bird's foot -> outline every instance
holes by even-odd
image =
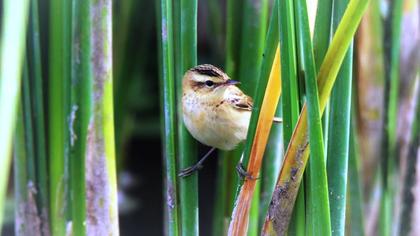
[[[184,169],[179,172],[178,176],[180,177],[184,177],[184,178],[189,176],[193,174],[199,170],[203,167],[202,163],[205,161],[216,148],[214,147],[212,147],[204,156],[204,157],[199,160],[196,164]]]
[[[236,170],[238,174],[242,180],[255,180],[259,178],[257,177],[253,177],[250,173],[246,171],[241,162],[239,162],[236,167]]]
[[[201,165],[194,165],[192,166],[191,166],[180,171],[178,175],[179,177],[183,177],[184,178],[189,176],[200,170],[203,166]]]

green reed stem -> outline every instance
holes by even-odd
[[[353,91],[353,98],[351,112],[352,112],[350,128],[349,160],[348,161],[348,180],[347,197],[346,222],[346,230],[345,235],[349,235],[353,236],[360,235],[364,235],[365,230],[364,223],[364,213],[362,189],[361,182],[360,159],[359,148],[356,119],[356,108],[354,95],[356,94]]]
[[[87,212],[86,201],[86,186],[85,177],[87,148],[89,123],[92,117],[92,74],[90,62],[91,60],[91,52],[90,37],[91,31],[90,22],[89,1],[74,0],[72,6],[73,10],[72,15],[72,38],[71,71],[71,107],[70,124],[71,132],[70,136],[71,142],[71,159],[70,163],[71,175],[70,179],[71,183],[72,213],[72,230],[74,235],[86,235],[86,216]]]
[[[11,153],[13,136],[18,109],[20,90],[25,41],[26,37],[26,30],[28,13],[29,1],[25,0],[5,0],[3,3],[2,26],[0,49],[0,131],[0,164],[1,168],[0,175],[0,233],[3,220],[3,213],[11,160]]]
[[[351,44],[347,52],[336,80],[330,99],[329,127],[328,138],[329,142],[327,150],[327,158],[328,180],[332,233],[339,235],[345,235],[345,229],[346,203],[348,169],[349,147],[351,111],[352,79],[353,49]],[[334,1],[333,18],[333,29],[336,29],[347,6],[349,1]]]
[[[160,59],[159,63],[160,67],[161,103],[163,121],[162,119],[163,146],[164,181],[164,203],[165,225],[165,234],[172,236],[179,235],[179,230],[177,190],[176,153],[176,105],[176,99],[174,73],[174,53],[172,7],[172,0],[160,0],[158,6],[159,17],[156,19],[160,22],[158,37],[160,41],[159,49],[160,51]]]
[[[89,4],[90,20],[91,24],[90,45],[91,49],[90,54],[90,63],[93,77],[91,90],[93,115],[89,119],[85,162],[86,200],[87,215],[86,220],[86,235],[119,235],[117,195],[116,158],[115,147],[114,116],[113,81],[112,46],[112,0],[91,0]]]
[[[178,42],[177,47],[176,54],[178,54],[179,61],[174,61],[178,69],[176,78],[177,98],[178,104],[181,104],[182,96],[182,82],[183,74],[189,69],[193,67],[197,64],[197,0],[192,1],[186,0],[180,0],[179,11],[179,26],[176,33]],[[179,179],[180,195],[179,197],[181,210],[180,212],[181,222],[181,233],[183,236],[192,235],[198,235],[199,231],[198,204],[198,175],[194,175],[187,178]],[[196,163],[197,159],[197,143],[187,130],[183,122],[182,113],[182,107],[178,106],[178,152],[179,164],[180,170],[188,167]]]
[[[34,137],[36,169],[36,181],[35,186],[37,190],[37,201],[39,208],[39,213],[41,217],[41,225],[43,233],[50,231],[49,226],[49,199],[48,172],[46,139],[45,116],[44,102],[43,79],[42,64],[40,34],[38,0],[33,0],[31,3],[31,8],[29,38],[27,50],[28,54],[27,60],[30,62],[30,71],[31,99],[33,110],[32,110],[34,126]]]
[[[71,6],[69,1],[58,0],[51,2],[50,9],[50,18],[55,20],[50,20],[49,77],[49,149],[50,215],[51,233],[55,235],[65,235],[66,227],[66,221],[69,216],[68,193],[68,168],[66,168],[66,164],[69,159],[69,149],[70,145],[69,134],[68,117],[70,109],[70,95],[69,91],[70,79],[70,37],[71,31],[70,27],[71,21]]]

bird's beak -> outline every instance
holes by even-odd
[[[240,84],[240,82],[235,80],[227,80],[225,83],[225,85],[235,85]]]

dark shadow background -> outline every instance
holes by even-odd
[[[138,205],[132,212],[125,214],[120,214],[120,225],[121,235],[151,235],[163,235],[163,217],[162,172],[162,159],[159,152],[161,148],[161,144],[159,139],[146,139],[136,138],[131,141],[129,153],[131,158],[127,162],[127,171],[134,175],[138,183],[126,193],[131,197],[136,200]],[[211,219],[214,202],[214,191],[217,163],[217,158],[215,154],[205,163],[205,167],[200,171],[199,178],[199,184],[200,190],[199,194],[200,212],[200,235],[211,235]],[[203,147],[200,151],[203,156],[208,149]]]

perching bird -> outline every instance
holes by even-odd
[[[246,139],[253,103],[253,99],[245,94],[236,86],[239,82],[231,79],[223,71],[212,65],[208,64],[204,64],[194,67],[186,72],[183,79],[183,90],[182,103],[184,124],[193,137],[205,145],[213,147],[197,164],[181,171],[179,175],[183,177],[190,175],[202,167],[200,166],[215,148],[223,150],[233,150],[238,144]],[[242,175],[246,175],[246,172],[238,166],[238,170]]]
[[[246,139],[253,103],[252,98],[246,95],[236,86],[239,82],[231,79],[223,71],[212,65],[208,64],[205,64],[194,67],[186,72],[183,79],[183,92],[182,103],[184,124],[194,138],[204,144],[213,147],[210,151],[194,165],[185,169],[180,172],[179,176],[185,177],[190,175],[201,168],[204,161],[216,148],[223,150],[233,150],[238,144]],[[238,173],[243,177],[254,178],[247,173],[239,162],[237,169]],[[282,119],[274,117],[273,122],[282,122]]]

